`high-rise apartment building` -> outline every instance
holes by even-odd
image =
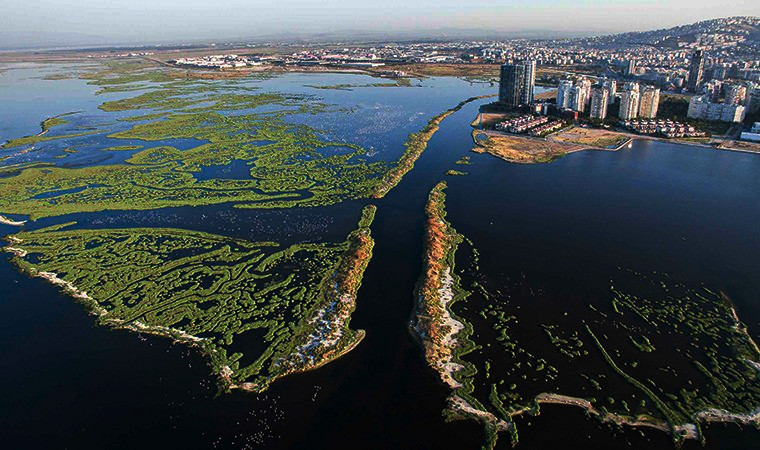
[[[705,120],[731,122],[740,122],[744,120],[746,112],[744,105],[736,105],[721,103],[710,102],[708,96],[695,96],[690,99],[687,117]]]
[[[501,66],[500,74],[499,95],[499,101],[508,106],[517,106],[529,104],[532,99],[535,74],[535,63],[531,64],[505,64]],[[529,88],[531,93],[526,92]],[[527,76],[531,79],[526,80]]]
[[[617,84],[615,79],[600,78],[599,81],[601,85],[607,89],[608,93],[608,104],[613,104],[615,101],[615,96],[617,92]]]
[[[571,90],[572,97],[571,98],[571,104],[570,108],[574,110],[574,111],[583,112],[585,111],[586,101],[586,92],[583,86],[576,84]]]
[[[585,78],[580,78],[576,84],[582,88],[583,94],[583,109],[579,109],[577,110],[582,111],[586,109],[586,107],[590,101],[591,97],[591,92],[592,84],[590,80]]]
[[[703,85],[702,91],[709,96],[711,102],[719,102],[721,95],[723,82],[718,80],[713,80]]]
[[[524,63],[525,69],[525,73],[522,90],[522,104],[529,105],[533,103],[534,97],[535,82],[536,68],[536,61],[528,61]]]
[[[629,83],[625,83],[621,92],[621,103],[619,113],[619,117],[624,120],[632,119],[637,117],[639,108],[639,84],[630,82]]]
[[[557,98],[556,102],[558,107],[563,108],[568,108],[571,106],[572,98],[572,94],[573,82],[569,80],[562,80],[559,85],[558,90]]]
[[[702,119],[706,117],[708,105],[711,103],[709,96],[706,95],[702,96],[694,96],[690,98],[689,104],[687,112],[687,117],[692,118]]]
[[[746,114],[754,114],[760,112],[760,87],[755,87],[749,91],[747,96],[746,105]]]
[[[725,103],[733,105],[743,105],[746,99],[747,95],[747,88],[740,84],[731,84],[726,87]]]
[[[689,72],[688,83],[687,87],[690,92],[697,92],[702,82],[704,72],[705,56],[704,52],[701,50],[696,50],[692,56]]]
[[[595,86],[592,90],[591,99],[590,116],[591,118],[600,119],[605,119],[607,115],[609,89],[603,84]]]
[[[591,81],[585,78],[580,78],[574,81],[570,80],[562,80],[558,88],[557,103],[558,107],[563,108],[571,109],[575,111],[582,112],[587,111],[591,95]]]
[[[656,118],[658,109],[660,93],[660,89],[652,86],[645,86],[643,90],[640,91],[639,100],[639,106],[638,115],[642,118]]]
[[[627,61],[626,65],[624,69],[624,74],[628,76],[630,76],[635,75],[636,67],[635,61],[632,59],[628,61]]]

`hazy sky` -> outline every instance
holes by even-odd
[[[30,33],[77,33],[105,38],[105,42],[142,40],[152,41],[237,38],[291,31],[298,33],[354,31],[361,30],[390,33],[417,30],[421,32],[450,28],[513,32],[528,30],[549,30],[576,32],[603,32],[640,30],[666,27],[711,18],[738,15],[760,15],[760,0],[708,1],[690,0],[656,1],[651,0],[563,1],[536,0],[532,1],[412,0],[267,0],[2,0],[0,11],[0,37],[7,38],[14,33],[26,35]]]

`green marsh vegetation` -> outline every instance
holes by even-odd
[[[99,108],[105,112],[119,113],[118,126],[104,138],[114,142],[105,151],[134,151],[124,163],[69,168],[53,167],[19,169],[16,175],[0,179],[0,212],[27,215],[32,219],[73,213],[128,209],[143,210],[177,206],[193,206],[231,202],[237,208],[281,208],[299,206],[321,206],[355,198],[381,197],[397,184],[421,153],[443,117],[462,107],[468,100],[432,120],[421,132],[410,135],[406,151],[396,164],[370,160],[363,148],[346,141],[335,142],[322,138],[320,130],[288,120],[290,116],[300,114],[317,115],[332,108],[312,97],[260,91],[257,86],[243,85],[237,80],[214,81],[194,79],[179,79],[171,71],[155,69],[150,62],[133,60],[109,61],[103,69],[80,75],[103,92],[140,91],[131,96],[103,102]],[[235,161],[244,161],[250,168],[250,178],[226,179],[212,176],[196,177],[199,172],[230,164]],[[76,131],[58,136],[31,136],[7,142],[2,148],[14,148],[51,140],[81,137],[102,131]],[[182,151],[172,146],[172,139],[197,140],[199,145]],[[118,140],[147,140],[143,148],[118,144]],[[63,190],[77,190],[58,196],[48,194]],[[88,151],[85,144],[76,146],[81,151]],[[56,119],[48,125],[60,125]],[[82,190],[77,188],[98,186]]]
[[[44,120],[41,124],[42,133],[47,133],[51,128],[63,125],[69,122],[61,116],[55,116],[57,117],[52,117]]]
[[[102,165],[89,167],[30,169],[0,181],[0,189],[4,194],[0,202],[0,210],[7,213],[17,212],[35,218],[71,213],[121,209],[141,210],[183,205],[200,205],[231,202],[246,208],[306,206],[325,205],[351,198],[369,197],[387,167],[387,163],[367,161],[364,149],[351,143],[326,141],[311,127],[286,121],[287,116],[293,114],[319,114],[329,106],[303,96],[274,93],[235,93],[209,87],[207,81],[164,85],[133,97],[103,103],[100,107],[103,111],[138,112],[139,121],[123,121],[129,128],[111,133],[108,137],[113,140],[132,139],[163,143],[178,138],[199,140],[197,146],[181,151],[169,145],[157,145],[133,154],[124,164]],[[251,178],[234,180],[214,178],[199,180],[193,175],[208,167],[226,165],[236,160],[248,162]],[[39,195],[55,191],[78,188],[84,186],[99,187],[43,200]],[[106,150],[133,150],[132,146],[113,145]],[[255,108],[267,106],[275,111],[256,113]],[[29,142],[18,140],[5,145],[16,146]],[[59,137],[30,138],[26,141]]]
[[[350,91],[356,88],[383,87],[412,87],[410,78],[401,78],[394,81],[359,84],[346,83],[331,85],[304,85],[307,87],[325,90],[345,90]]]
[[[728,416],[746,414],[756,410],[760,404],[760,382],[758,378],[760,351],[738,316],[726,294],[715,292],[705,287],[690,287],[670,281],[667,277],[639,275],[640,279],[625,284],[611,283],[613,318],[628,335],[630,345],[615,350],[638,362],[635,372],[641,372],[642,367],[656,367],[668,377],[680,377],[682,386],[678,389],[656,386],[664,406],[674,418],[670,423],[691,421],[701,412],[712,409],[725,410]],[[674,371],[667,369],[681,361],[681,369]],[[666,352],[664,361],[661,352]],[[631,284],[638,289],[630,289]],[[681,344],[674,348],[673,343]]]
[[[446,182],[439,182],[430,193],[426,206],[425,246],[423,256],[423,272],[418,281],[415,293],[416,301],[409,324],[410,330],[423,349],[425,358],[431,368],[437,371],[442,381],[452,389],[449,399],[449,407],[445,412],[448,420],[471,418],[482,422],[486,428],[487,440],[485,447],[492,448],[496,443],[499,431],[507,428],[508,424],[489,412],[474,393],[473,379],[479,369],[464,357],[478,348],[471,338],[474,332],[472,325],[462,319],[452,310],[452,306],[467,299],[470,293],[461,287],[459,277],[455,272],[455,258],[458,247],[466,240],[446,221],[445,197]],[[489,368],[487,360],[485,372],[488,376]]]
[[[290,372],[315,368],[354,347],[364,332],[349,330],[348,325],[364,270],[370,258],[373,243],[369,230],[375,207],[365,208],[358,228],[343,243],[317,243],[299,244],[284,248],[273,242],[253,242],[206,233],[169,228],[83,229],[71,228],[72,223],[18,233],[11,239],[17,251],[13,261],[25,272],[50,278],[50,272],[67,284],[70,293],[97,315],[99,324],[168,336],[200,347],[226,386],[262,391],[273,380]],[[318,332],[323,339],[314,340],[313,334]]]

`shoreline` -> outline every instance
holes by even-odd
[[[308,372],[316,370],[346,355],[356,348],[363,340],[366,335],[366,331],[362,329],[357,329],[353,340],[344,347],[329,358],[307,367],[279,374],[268,381],[267,386],[272,383],[291,374]],[[251,382],[235,383],[231,381],[231,378],[227,378],[221,372],[219,376],[228,381],[227,388],[240,390],[245,392],[258,393],[262,392],[262,387],[267,387]],[[232,369],[227,366],[222,367],[230,371],[229,377],[232,375]]]
[[[3,215],[0,215],[0,224],[2,224],[14,226],[22,226],[27,222],[26,220],[20,221],[15,221]]]
[[[357,229],[351,232],[348,237],[348,246],[334,270],[323,282],[320,288],[324,300],[304,322],[313,326],[306,327],[303,323],[299,325],[300,331],[293,339],[296,344],[282,357],[273,364],[275,368],[285,366],[284,371],[275,377],[275,379],[290,373],[314,370],[347,353],[358,345],[367,333],[363,330],[353,330],[349,328],[351,317],[356,307],[357,295],[365,269],[371,259],[374,245],[370,228],[377,207],[373,205],[368,205],[363,210]]]
[[[464,367],[454,361],[453,350],[460,345],[456,337],[466,326],[454,318],[448,308],[456,301],[454,289],[455,280],[452,275],[452,268],[447,259],[452,256],[460,239],[458,234],[450,229],[443,215],[443,205],[445,182],[438,184],[430,194],[426,208],[427,222],[425,232],[425,249],[423,255],[424,271],[419,280],[415,295],[416,300],[409,323],[409,330],[423,348],[427,362],[439,375],[442,381],[453,390],[464,386],[452,376]]]
[[[557,136],[570,130],[564,129],[543,137],[530,136],[526,134],[512,134],[490,129],[477,129],[474,120],[472,136],[474,146],[472,151],[476,153],[487,153],[509,162],[521,164],[531,164],[551,162],[567,154],[588,150],[615,151],[621,150],[638,140],[645,140],[710,149],[760,155],[760,149],[740,148],[724,146],[725,140],[713,141],[706,143],[636,134],[627,131],[613,130],[605,130],[593,128],[583,129],[617,135],[625,139],[613,148],[597,146],[569,140],[557,139]],[[536,151],[534,147],[547,147],[544,152]],[[484,134],[487,138],[484,142],[477,138]],[[494,144],[486,145],[490,141],[494,141]],[[732,140],[727,142],[744,142]],[[569,147],[564,149],[558,146],[565,146]]]
[[[542,138],[504,134],[491,130],[483,130],[473,129],[471,136],[474,146],[470,151],[477,153],[485,153],[511,163],[520,164],[537,164],[553,162],[567,154],[587,150],[596,150],[588,147],[570,143],[552,141]],[[485,144],[478,139],[481,134],[486,136]],[[535,144],[541,145],[545,148],[536,150]]]
[[[468,345],[470,329],[450,312],[451,305],[462,298],[457,291],[458,280],[453,272],[453,256],[462,238],[445,219],[446,213],[444,207],[446,182],[440,182],[430,193],[425,209],[428,218],[425,230],[426,237],[423,256],[424,270],[418,281],[415,293],[416,299],[408,324],[409,331],[423,351],[423,355],[428,365],[451,390],[445,411],[451,419],[474,419],[485,426],[487,436],[485,448],[495,447],[499,431],[509,431],[514,434],[516,430],[512,422],[501,419],[478,404],[476,400],[468,398],[473,385],[460,382],[455,375],[468,367],[458,360],[458,350]]]

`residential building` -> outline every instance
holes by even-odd
[[[630,82],[624,84],[623,89],[621,92],[621,103],[619,113],[619,117],[624,120],[633,119],[637,117],[639,108],[639,84]]]
[[[536,61],[526,61],[524,64],[525,69],[525,73],[523,82],[522,93],[522,104],[529,105],[533,103],[534,99],[535,80],[536,70]]]
[[[687,117],[692,118],[713,121],[733,122],[736,123],[743,121],[746,113],[744,105],[735,105],[724,103],[720,103],[710,102],[708,96],[693,96],[690,100]]]
[[[624,74],[627,76],[631,76],[635,75],[636,67],[635,60],[631,59],[627,61],[627,62],[624,69]]]
[[[689,72],[688,81],[688,91],[697,93],[702,82],[704,70],[705,56],[703,50],[696,50],[692,56]]]
[[[523,92],[525,81],[525,65],[517,64],[505,64],[501,66],[500,74],[499,95],[499,102],[508,106],[520,106],[523,102]]]
[[[707,110],[708,106],[711,102],[708,96],[695,96],[690,99],[687,113],[687,117],[691,118],[704,119],[707,115]]]
[[[703,92],[709,96],[711,102],[718,102],[720,99],[722,91],[722,87],[723,85],[722,81],[712,80],[704,85]]]
[[[725,103],[735,105],[743,105],[746,99],[747,93],[747,89],[745,86],[738,84],[729,84],[726,89]]]
[[[607,115],[608,100],[609,94],[609,89],[603,85],[599,85],[592,89],[591,101],[590,116],[591,118],[600,119],[605,119]]]
[[[755,87],[750,90],[747,96],[746,105],[746,114],[755,114],[760,112],[760,87]]]
[[[607,79],[603,78],[599,80],[601,82],[602,86],[606,88],[608,92],[608,104],[614,104],[617,91],[617,85],[616,80],[612,79]]]
[[[569,108],[571,105],[572,94],[571,91],[573,87],[573,82],[569,80],[562,80],[559,85],[558,90],[557,98],[556,102],[558,107],[563,108]]]
[[[572,96],[571,99],[571,104],[570,108],[574,110],[574,111],[583,112],[585,111],[586,103],[586,91],[584,86],[576,84],[571,91]]]
[[[660,90],[652,86],[645,86],[643,90],[640,93],[638,116],[641,118],[656,118],[659,104]]]
[[[580,112],[583,112],[587,110],[591,97],[591,80],[581,77],[574,81],[570,80],[565,80],[561,81],[558,89],[557,106],[561,108],[570,109]]]
[[[586,78],[580,78],[576,84],[582,88],[583,94],[583,102],[584,104],[583,109],[577,109],[580,111],[586,110],[586,107],[590,101],[591,97],[592,82]]]

